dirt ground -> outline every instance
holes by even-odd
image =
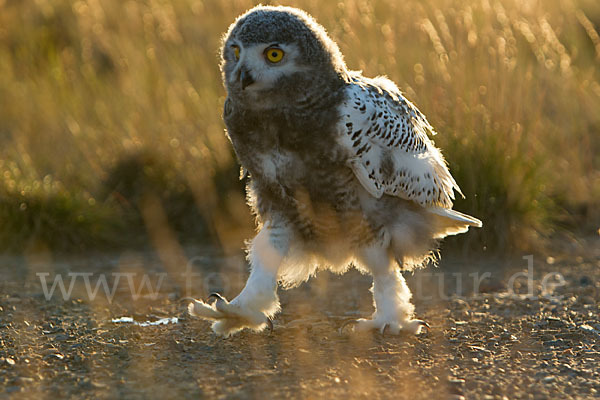
[[[511,259],[445,257],[438,268],[431,268],[406,276],[413,293],[418,317],[429,322],[431,330],[416,337],[404,335],[359,334],[340,328],[348,319],[371,315],[370,279],[353,270],[341,277],[323,271],[302,287],[280,292],[282,311],[274,322],[274,332],[253,333],[245,331],[229,339],[218,338],[210,331],[208,323],[190,318],[185,312],[186,296],[202,297],[214,289],[231,298],[241,289],[247,274],[242,254],[225,257],[198,249],[187,249],[190,265],[185,276],[186,267],[148,253],[53,258],[49,256],[23,257],[2,257],[0,263],[0,398],[310,398],[331,397],[415,399],[504,398],[600,398],[600,241],[598,237],[557,245],[553,254]],[[44,293],[44,278],[47,293],[57,275],[64,277],[65,290],[69,289],[71,277],[75,277],[71,295],[64,301],[58,284],[49,300]],[[86,288],[85,276],[93,289],[102,275],[116,292],[111,300],[101,287],[94,297]],[[156,290],[130,291],[141,284],[144,274]]]

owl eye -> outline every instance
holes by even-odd
[[[234,54],[235,59],[238,60],[239,60],[240,56],[240,50],[239,46],[235,45],[232,46],[232,47]]]
[[[281,61],[284,55],[284,51],[282,49],[275,47],[270,47],[265,50],[265,55],[268,61],[272,63],[277,63]]]

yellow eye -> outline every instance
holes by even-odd
[[[232,46],[234,53],[235,59],[238,60],[239,60],[240,56],[240,50],[239,46],[235,45]]]
[[[266,57],[269,62],[273,63],[277,63],[281,61],[284,55],[284,51],[276,47],[272,47],[265,50]]]

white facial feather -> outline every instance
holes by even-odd
[[[250,73],[255,83],[248,86],[245,90],[256,91],[272,88],[280,78],[305,70],[297,65],[296,60],[299,54],[298,48],[293,44],[263,43],[246,47],[239,43],[232,43],[240,48],[240,57],[238,61],[232,60],[236,64],[235,68],[230,76],[229,82],[232,86],[239,77],[239,72],[243,67]],[[284,51],[284,55],[281,61],[277,63],[271,63],[266,59],[265,50],[274,46]]]

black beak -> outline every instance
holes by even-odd
[[[240,80],[242,87],[243,90],[248,86],[254,83],[255,82],[249,71],[245,68],[242,68],[240,72]]]

